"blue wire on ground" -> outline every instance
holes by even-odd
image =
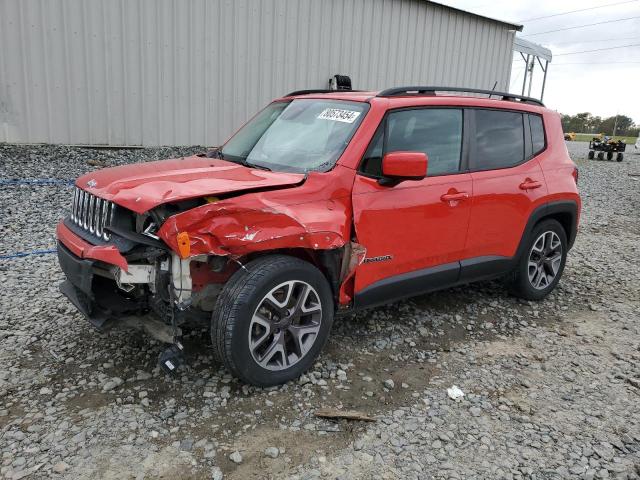
[[[54,185],[58,184],[69,185],[74,185],[74,180],[59,179],[51,178],[45,178],[43,179],[0,179],[0,186],[9,185]]]
[[[0,259],[4,260],[5,259],[19,258],[28,256],[33,255],[41,255],[55,253],[58,251],[55,249],[51,249],[49,250],[37,250],[29,252],[20,252],[13,254],[4,255],[0,255]]]

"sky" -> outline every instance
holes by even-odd
[[[543,45],[552,51],[553,59],[549,66],[543,101],[546,106],[565,114],[574,114],[587,111],[604,118],[618,114],[624,114],[633,118],[636,124],[640,124],[640,0],[472,0],[437,0],[441,3],[482,15],[523,25],[523,31],[516,34],[530,41]],[[516,51],[512,68],[510,92],[521,93],[525,63]],[[531,96],[539,98],[543,74],[539,67],[534,72]],[[637,16],[633,19],[537,35],[532,34],[576,26],[621,19]],[[594,52],[572,54],[586,50],[604,49],[624,45],[635,46]],[[537,18],[600,6],[604,7],[541,19]]]

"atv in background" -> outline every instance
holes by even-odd
[[[588,158],[593,160],[597,153],[597,160],[603,160],[605,153],[609,161],[613,160],[614,154],[616,154],[616,159],[619,163],[624,159],[623,153],[626,149],[626,143],[621,140],[618,141],[612,140],[607,135],[603,138],[595,137],[589,142],[589,149]]]

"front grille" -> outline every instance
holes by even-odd
[[[89,233],[105,240],[110,240],[110,235],[105,227],[111,225],[114,215],[116,204],[95,196],[77,187],[74,190],[72,207],[71,212],[71,218],[72,222]]]

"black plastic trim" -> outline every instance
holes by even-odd
[[[93,274],[92,269],[94,262],[89,260],[79,258],[75,255],[60,242],[57,243],[57,253],[60,266],[67,279],[76,287],[84,293],[90,296],[92,295],[92,288]]]
[[[459,283],[466,283],[474,281],[491,279],[499,277],[511,271],[514,267],[518,257],[492,256],[483,256],[466,259],[460,261],[461,266],[461,270]]]
[[[89,302],[87,303],[82,300],[76,286],[75,287],[71,281],[67,280],[60,284],[60,290],[78,310],[94,327],[99,329],[103,327],[110,318],[106,312],[102,310],[93,308],[93,302]]]
[[[569,214],[571,218],[571,229],[567,234],[568,248],[571,249],[575,241],[577,230],[577,223],[578,207],[576,202],[572,200],[565,200],[546,203],[536,208],[531,214],[524,229],[519,246],[516,253],[515,258],[519,258],[524,252],[530,240],[531,234],[536,224],[544,218],[558,213]]]
[[[530,160],[534,156],[532,152],[532,142],[530,126],[528,115],[521,115],[523,125],[524,143],[524,155],[525,161]]]
[[[380,305],[404,298],[413,296],[448,287],[457,283],[460,273],[460,262],[452,262],[383,279],[367,287],[355,295],[354,302],[355,308],[366,308]]]
[[[168,251],[171,249],[163,242],[159,240],[154,239],[145,235],[134,232],[111,226],[107,226],[105,229],[114,234],[124,239],[134,243],[148,246]]]

